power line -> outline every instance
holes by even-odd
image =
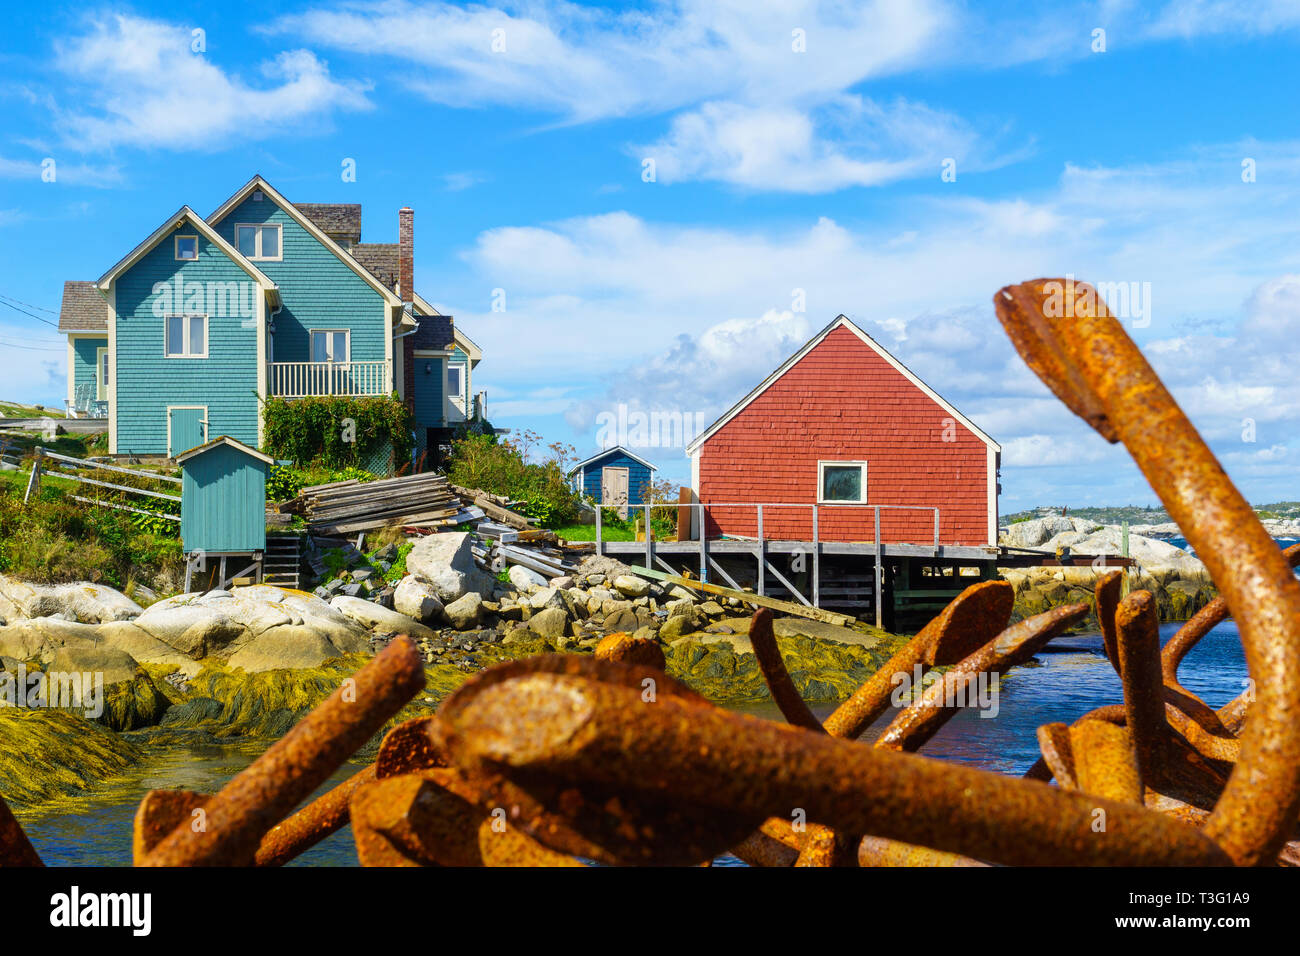
[[[55,347],[45,347],[24,345],[16,343],[0,340],[0,346],[19,349],[35,351],[58,352],[64,352],[66,349]]]
[[[58,328],[58,323],[51,321],[10,303],[2,298],[0,298],[0,305],[4,305],[12,309],[53,327]]]
[[[0,298],[8,299],[18,304],[32,308],[52,314],[59,314],[54,310],[28,303],[22,301],[10,296],[0,294]]]

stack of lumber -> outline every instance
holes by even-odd
[[[458,486],[451,486],[451,489],[464,505],[474,506],[483,511],[486,516],[496,523],[502,524],[517,530],[527,530],[530,520],[509,509],[512,502],[502,497],[476,489],[469,489]]]
[[[526,542],[521,541],[507,542],[503,540],[493,543],[487,552],[488,568],[494,572],[504,570],[510,565],[521,565],[550,578],[572,574],[577,571],[577,566],[560,548],[545,545],[542,541]]]
[[[297,498],[281,507],[281,511],[302,514],[313,534],[345,535],[378,529],[393,524],[433,529],[452,526],[475,517],[473,512],[463,509],[459,498],[452,493],[445,477],[437,474],[419,474],[369,482],[351,480],[304,488]]]

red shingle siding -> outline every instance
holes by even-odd
[[[988,446],[854,334],[842,326],[831,333],[701,446],[698,495],[703,502],[778,502],[811,504],[817,500],[818,460],[866,460],[868,504],[939,507],[941,544],[988,544]],[[824,506],[819,509],[819,539],[826,541],[869,541],[875,539],[871,507]],[[881,509],[881,538],[886,543],[927,543],[933,540],[933,512]],[[764,538],[811,540],[811,508],[764,509]],[[710,509],[709,533],[754,536],[757,532],[754,508]]]

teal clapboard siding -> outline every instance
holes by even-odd
[[[74,400],[76,397],[76,389],[84,385],[91,386],[91,401],[95,400],[97,382],[96,373],[97,349],[107,347],[107,337],[106,332],[103,336],[89,337],[76,336],[71,339],[73,348],[73,365],[72,369],[74,392]]]
[[[626,467],[628,471],[628,488],[629,504],[642,504],[646,493],[650,490],[651,472],[645,465],[627,456],[617,449],[611,450],[583,467],[579,474],[578,488],[581,493],[590,497],[598,503],[602,501],[602,468],[607,467]]]
[[[228,444],[217,444],[182,463],[181,536],[185,552],[248,552],[264,550],[266,545],[265,517],[267,464]]]
[[[446,382],[446,359],[442,357],[426,357],[416,356],[414,360],[414,371],[413,394],[415,420],[418,425],[428,428],[438,428],[445,426],[444,411],[444,397]],[[428,365],[432,366],[431,372],[425,372]]]
[[[174,234],[195,235],[196,229],[184,223],[116,279],[116,310],[117,452],[123,454],[163,454],[167,452],[168,405],[206,405],[210,435],[226,434],[253,447],[257,446],[259,409],[257,397],[257,304],[262,293],[252,278],[220,249],[199,235],[197,260],[177,261],[174,257]],[[165,318],[155,313],[155,303],[159,312],[208,313],[208,353],[206,358],[165,358]],[[175,303],[176,275],[185,283],[184,301]],[[166,291],[154,292],[156,283],[167,283]]]
[[[284,306],[274,317],[273,358],[275,362],[311,362],[309,330],[350,330],[350,361],[384,361],[388,307],[380,293],[268,197],[256,202],[251,195],[219,221],[210,225],[236,249],[236,225],[275,224],[281,225],[282,261],[254,260],[256,266],[278,285]]]

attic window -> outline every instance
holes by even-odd
[[[177,235],[175,238],[175,260],[196,260],[198,256],[197,236],[187,235]]]
[[[867,500],[867,463],[862,461],[818,461],[818,503],[829,503],[864,504]]]
[[[264,197],[263,192],[257,189],[252,195],[252,201],[257,202],[263,201]]]
[[[238,224],[236,228],[236,245],[240,253],[251,260],[282,260],[281,247],[281,228],[279,224],[252,224],[248,225]]]

